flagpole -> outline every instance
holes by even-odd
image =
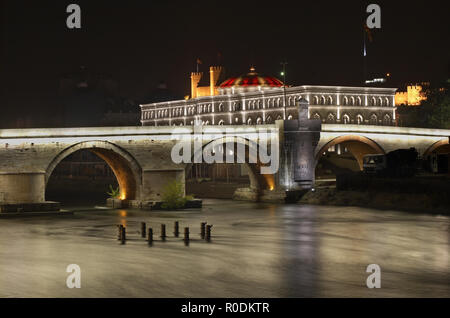
[[[367,50],[365,36],[366,31],[363,27],[363,43],[364,47],[363,50],[363,85],[366,85],[367,75]]]

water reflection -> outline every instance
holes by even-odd
[[[34,297],[331,297],[450,297],[449,234],[449,218],[389,211],[381,211],[359,208],[261,204],[220,200],[206,200],[202,211],[148,212],[125,209],[119,210],[96,210],[79,212],[72,216],[57,218],[0,219],[0,297]],[[382,289],[370,291],[365,285],[367,264],[380,264],[382,271]],[[68,264],[79,264],[82,269],[82,288],[76,291],[67,289],[65,282],[67,275],[65,271]],[[173,238],[172,231],[174,221],[180,221],[180,230],[190,226],[191,244],[186,248],[181,237]],[[141,221],[154,229],[155,244],[151,248],[139,234]],[[199,237],[201,221],[213,224],[213,243],[207,243]],[[126,225],[128,242],[123,246],[117,240],[117,224]],[[161,224],[166,224],[168,237],[166,243],[159,240]]]

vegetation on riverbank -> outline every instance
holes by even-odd
[[[174,210],[186,208],[188,206],[188,202],[195,200],[192,196],[185,196],[184,191],[184,186],[180,181],[174,180],[167,184],[164,190],[162,197],[162,203],[161,208],[167,210]]]

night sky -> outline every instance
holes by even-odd
[[[95,74],[105,74],[119,82],[119,94],[141,102],[163,80],[176,95],[184,96],[190,93],[189,73],[195,70],[197,57],[202,60],[202,70],[207,71],[208,66],[218,64],[218,53],[229,76],[246,73],[252,64],[260,73],[278,76],[281,69],[280,62],[287,60],[287,85],[361,85],[363,75],[363,23],[366,17],[365,8],[369,2],[361,1],[225,1],[148,1],[59,0],[19,1],[2,0],[1,5],[1,60],[0,67],[2,94],[0,101],[2,123],[27,114],[37,120],[36,126],[45,125],[45,118],[53,116],[61,106],[57,98],[59,81],[63,74],[75,71],[82,65]],[[449,39],[448,6],[445,1],[371,1],[382,6],[382,29],[374,33],[374,40],[368,47],[370,73],[381,76],[389,72],[393,75],[388,87],[403,87],[405,83],[444,79],[449,75]],[[80,4],[82,11],[82,30],[69,30],[66,26],[66,6],[71,3]]]

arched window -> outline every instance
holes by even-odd
[[[318,97],[316,96],[314,96],[313,101],[313,105],[318,105],[319,101]]]
[[[369,123],[372,125],[377,125],[378,123],[378,118],[376,114],[372,114],[370,118]]]
[[[361,97],[358,96],[356,100],[356,106],[361,106],[362,104],[362,102]]]
[[[210,123],[208,119],[205,123],[204,121],[204,125],[209,125]]]
[[[262,118],[260,117],[258,117],[256,121],[257,126],[258,125],[262,124]]]
[[[292,120],[293,118],[292,114],[291,116],[290,114],[288,117],[288,120]]]
[[[333,114],[329,113],[327,117],[327,123],[335,123],[335,116]]]
[[[332,105],[333,103],[333,99],[330,95],[327,99],[327,105]]]
[[[220,120],[218,124],[219,125],[224,125],[224,121],[222,120]]]
[[[316,112],[313,116],[313,119],[320,120],[321,120],[321,116],[317,113]]]
[[[392,124],[392,123],[390,115],[386,114],[383,118],[383,125],[388,126]]]
[[[348,98],[345,96],[344,95],[343,102],[343,106],[347,106],[348,104]]]
[[[355,99],[352,95],[350,98],[350,106],[354,106],[355,104]]]
[[[224,111],[224,107],[223,103],[220,103],[218,109],[219,112],[223,112]]]
[[[349,115],[345,114],[343,116],[343,123],[346,124],[350,124],[350,119]]]
[[[384,105],[386,106],[390,106],[389,97],[388,99],[386,96]]]
[[[371,102],[371,104],[372,106],[376,106],[376,101],[375,97],[372,97]]]
[[[320,103],[321,105],[325,105],[326,103],[325,97],[323,96],[321,96]]]
[[[378,100],[378,106],[383,106],[383,102],[381,97],[379,97]]]
[[[356,117],[356,121],[358,125],[360,125],[364,123],[364,120],[362,115],[358,114]]]
[[[248,125],[252,125],[253,124],[251,116],[249,119],[248,117],[247,124]]]

